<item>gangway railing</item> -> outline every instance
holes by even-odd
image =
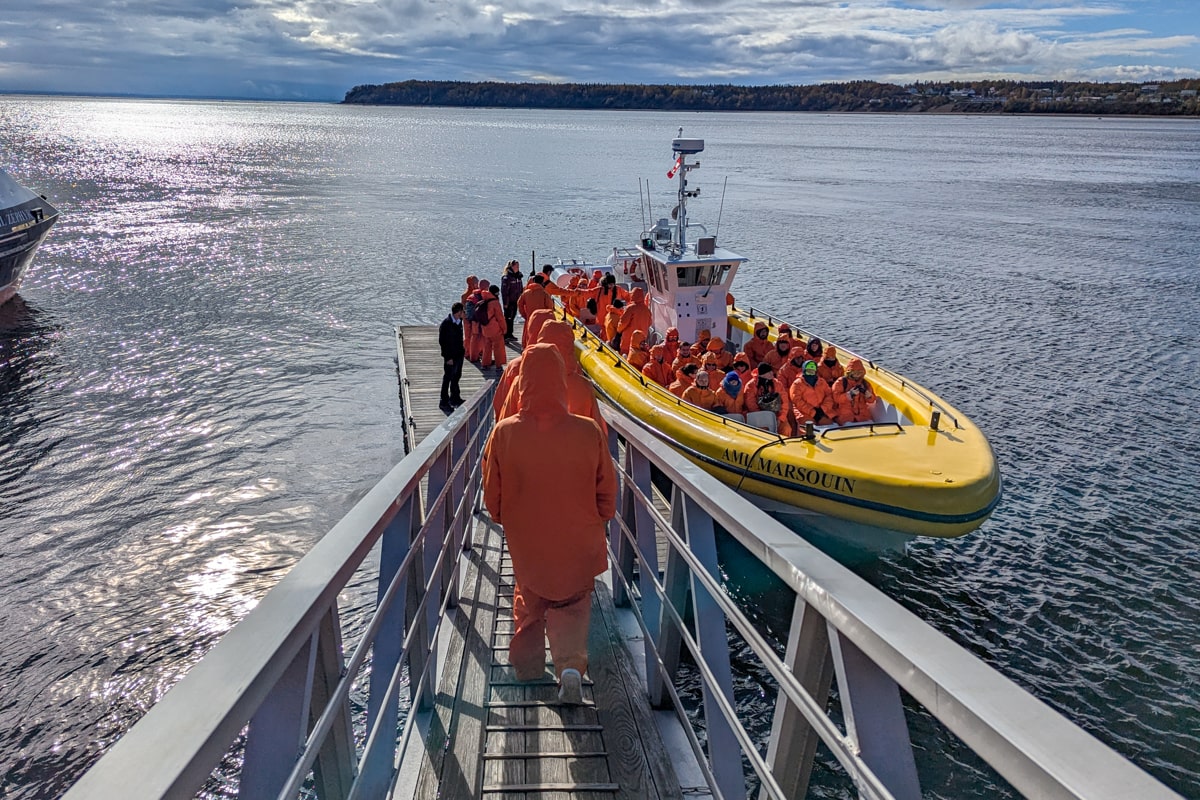
[[[918,798],[922,795],[901,694],[920,704],[1023,795],[1039,798],[1169,798],[1177,795],[676,453],[633,421],[606,411],[620,478],[618,516],[609,527],[614,600],[637,619],[643,631],[647,702],[676,710],[714,798],[747,798],[750,773],[757,777],[760,798],[797,798],[805,795],[818,740],[829,748],[863,798]],[[491,424],[490,386],[453,414],[377,485],[174,687],[66,794],[68,799],[195,797],[219,766],[238,773],[225,779],[245,798],[388,798],[404,768],[421,708],[428,708],[438,671],[438,625],[457,600],[457,568],[479,495],[481,449]],[[723,529],[794,592],[793,614],[783,657],[757,630],[723,584],[715,550],[718,529]],[[770,732],[765,742],[738,720],[729,632],[735,631],[779,688]],[[343,620],[337,597],[360,571],[372,569],[379,550],[375,607],[348,657],[342,651]],[[680,698],[700,682],[701,708],[689,710]],[[654,493],[668,486],[669,512],[659,512]],[[685,647],[697,666],[690,677],[679,667]],[[830,715],[830,689],[836,682],[841,717]],[[659,541],[666,543],[665,565],[659,563]],[[228,757],[241,746],[242,760]]]
[[[405,457],[236,625],[67,792],[68,800],[196,797],[220,765],[237,771],[223,780],[236,786],[239,797],[257,800],[315,795],[329,800],[386,797],[396,776],[395,757],[414,733],[414,707],[430,709],[439,667],[437,642],[446,610],[456,605],[460,561],[474,515],[481,482],[481,455],[492,421],[491,397],[495,385],[491,381]],[[374,608],[347,659],[341,638],[348,622],[339,611],[338,597],[362,572],[377,572]],[[241,749],[240,765],[226,754]]]

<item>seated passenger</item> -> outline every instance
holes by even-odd
[[[835,381],[832,387],[832,392],[834,403],[834,418],[839,425],[851,422],[866,422],[872,420],[872,409],[876,401],[876,396],[871,386],[865,379],[865,369],[861,360],[855,358],[847,366],[845,375]]]
[[[791,436],[792,429],[791,420],[792,415],[790,401],[786,390],[774,376],[772,369],[768,363],[762,361],[757,368],[757,376],[744,390],[746,412],[770,411],[775,414],[778,420],[778,432],[785,437]]]
[[[814,336],[808,340],[803,356],[805,360],[810,360],[818,364],[822,359],[824,351],[824,347],[821,341],[818,337]]]
[[[702,353],[707,351],[708,343],[711,339],[711,333],[709,329],[701,329],[697,334],[697,340],[694,346]]]
[[[776,340],[774,349],[768,353],[762,360],[771,365],[774,370],[778,371],[790,359],[791,343],[790,335],[782,335]]]
[[[680,370],[676,372],[676,379],[668,388],[669,391],[677,396],[682,398],[684,392],[688,388],[693,385],[695,376],[699,369],[696,364],[687,364]]]
[[[725,348],[723,339],[714,337],[710,339],[706,347],[707,353],[715,356],[719,367],[722,371],[728,371],[733,360],[733,355]]]
[[[790,338],[792,337],[792,330],[790,325],[785,322],[781,322],[777,327],[777,332],[776,339],[786,336]]]
[[[785,387],[790,387],[801,376],[803,364],[806,360],[804,351],[797,348],[792,348],[791,352],[791,356],[777,371],[777,376]]]
[[[802,431],[806,422],[811,421],[815,424],[822,425],[832,422],[835,410],[835,406],[832,391],[828,384],[818,378],[817,363],[807,359],[803,364],[801,376],[790,386],[789,395],[794,411],[794,416],[797,422],[797,432]]]
[[[725,375],[715,393],[713,411],[727,416],[744,419],[744,404],[741,379],[736,371],[730,371]]]
[[[831,344],[826,349],[822,360],[818,365],[818,377],[831,386],[839,378],[845,374],[845,370],[841,365],[837,357],[837,351],[835,346]]]
[[[688,364],[693,364],[700,366],[700,359],[695,353],[691,344],[686,342],[680,342],[678,350],[678,354],[672,365],[673,370],[677,372]]]
[[[693,384],[684,390],[682,396],[683,400],[707,411],[713,409],[717,396],[715,392],[710,388],[710,372],[702,369],[696,373]]]
[[[650,348],[648,361],[642,368],[642,375],[664,387],[669,387],[674,379],[674,374],[666,360],[666,348],[661,343]]]
[[[767,355],[774,347],[768,339],[769,329],[767,323],[762,321],[756,321],[754,328],[754,336],[746,342],[743,349],[750,363],[755,364],[764,361]]]
[[[749,363],[743,353],[736,356],[731,364],[731,370],[736,373],[744,389],[751,378],[753,374],[750,370]]]
[[[630,335],[629,348],[627,359],[631,366],[635,369],[640,372],[650,359],[650,355],[647,335],[644,330],[638,329],[632,331]]]

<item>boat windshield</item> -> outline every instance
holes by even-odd
[[[696,266],[682,266],[676,268],[677,286],[682,287],[710,286],[722,283],[732,267],[730,264],[705,264]]]

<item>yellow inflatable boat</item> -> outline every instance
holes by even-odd
[[[800,514],[863,526],[869,531],[897,532],[903,536],[957,537],[979,527],[995,509],[1001,495],[1001,481],[994,453],[983,433],[960,412],[929,390],[838,346],[842,366],[859,357],[877,397],[871,421],[814,427],[791,439],[691,405],[637,371],[589,327],[575,323],[581,363],[603,400],[654,432],[703,469],[778,515]],[[644,287],[650,300],[653,339],[676,327],[682,341],[696,342],[702,330],[724,340],[732,353],[743,348],[759,322],[767,323],[773,342],[783,321],[769,315],[725,305],[730,286],[745,258],[719,247],[701,226],[687,223],[686,200],[696,194],[686,189],[687,157],[704,149],[702,140],[677,138],[673,143],[680,183],[674,223],[660,219],[634,248],[615,248],[606,264],[560,263],[554,280],[565,288],[574,277],[612,272],[628,287]],[[815,334],[793,325],[792,337],[802,345]],[[688,242],[692,227],[704,234]]]

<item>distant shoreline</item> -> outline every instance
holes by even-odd
[[[1194,79],[1160,83],[1117,83],[978,81],[928,82],[902,85],[863,81],[803,86],[568,84],[437,81],[406,81],[377,85],[358,85],[347,92],[342,104],[430,107],[577,110],[766,112],[982,114],[1096,116],[1200,116],[1200,77]]]

